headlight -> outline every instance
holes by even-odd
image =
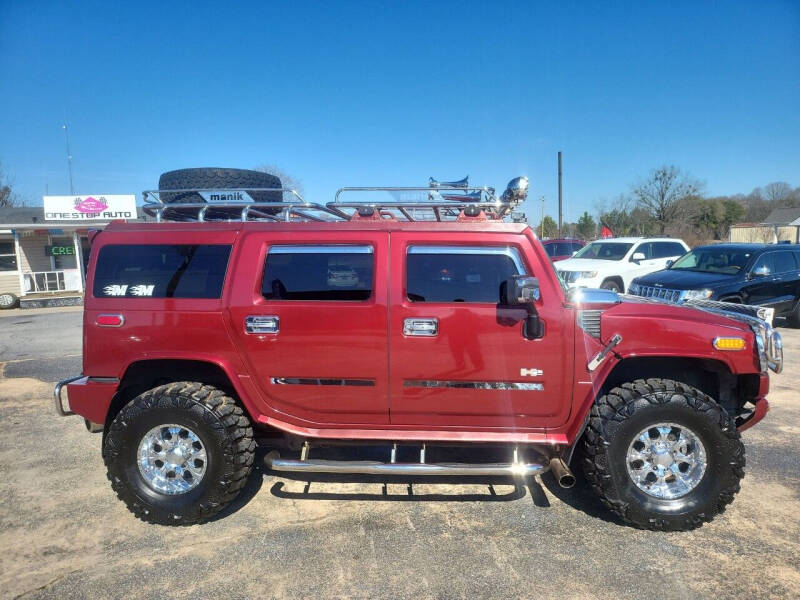
[[[640,287],[639,285],[635,283],[631,283],[629,286],[628,291],[629,293],[634,295],[638,295],[640,291]]]
[[[697,290],[686,290],[683,294],[682,300],[691,300],[706,299],[710,298],[713,293],[713,291],[709,289],[701,289]]]
[[[576,279],[589,279],[593,278],[597,276],[597,271],[579,271],[577,272],[576,273]]]

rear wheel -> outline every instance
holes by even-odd
[[[745,465],[744,447],[733,421],[719,404],[701,391],[679,382],[663,379],[647,379],[621,385],[599,399],[592,410],[584,441],[583,468],[592,489],[611,510],[628,522],[639,527],[657,530],[693,530],[724,510],[738,492]]]
[[[232,398],[219,389],[196,382],[176,382],[154,388],[138,396],[125,406],[111,423],[104,441],[103,452],[109,478],[117,495],[137,517],[147,522],[172,525],[188,525],[208,519],[234,499],[244,485],[252,467],[255,445],[249,420]]]

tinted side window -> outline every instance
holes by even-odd
[[[774,273],[783,273],[793,271],[797,269],[797,267],[793,253],[788,251],[782,251],[774,253]]]
[[[94,277],[93,293],[96,298],[111,297],[192,298],[220,298],[231,248],[231,245],[108,245],[103,247],[99,254]]]
[[[500,287],[510,276],[525,273],[518,252],[513,248],[501,248],[433,247],[418,246],[409,248],[407,259],[407,298],[415,302],[461,302],[498,303],[500,299]]]
[[[571,251],[570,253],[576,252],[582,248],[584,246],[583,245],[576,243],[572,243],[571,246]]]
[[[573,251],[572,248],[572,244],[564,242],[565,243],[557,243],[557,256],[567,256],[571,255]]]
[[[274,300],[349,301],[363,301],[369,299],[372,293],[374,265],[372,246],[352,245],[310,246],[288,245],[271,247],[268,254],[262,284],[262,294],[265,299]]]
[[[653,242],[653,258],[669,258],[682,256],[686,251],[678,242]]]
[[[557,250],[558,244],[553,243],[549,244],[543,245],[546,252],[550,257],[557,256]]]

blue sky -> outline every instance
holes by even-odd
[[[673,163],[704,181],[710,195],[744,192],[778,179],[800,186],[800,1],[747,2],[515,3],[379,2],[252,3],[34,2],[0,1],[0,160],[21,194],[32,200],[69,191],[62,124],[66,110],[70,129],[76,193],[136,193],[156,187],[160,172],[188,166],[252,166],[271,162],[300,178],[309,200],[329,201],[338,187],[348,185],[424,185],[430,175],[449,180],[469,174],[473,183],[501,186],[520,173],[532,177],[531,199],[546,196],[548,213],[556,215],[556,152],[564,151],[565,219],[572,220],[612,199],[655,166]],[[530,215],[539,215],[540,205],[529,200]]]

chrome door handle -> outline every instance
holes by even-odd
[[[403,326],[403,334],[407,336],[415,336],[432,337],[438,334],[438,318],[405,318]]]
[[[264,316],[251,315],[246,317],[245,322],[245,332],[248,334],[277,334],[279,330],[279,317],[274,315]]]

